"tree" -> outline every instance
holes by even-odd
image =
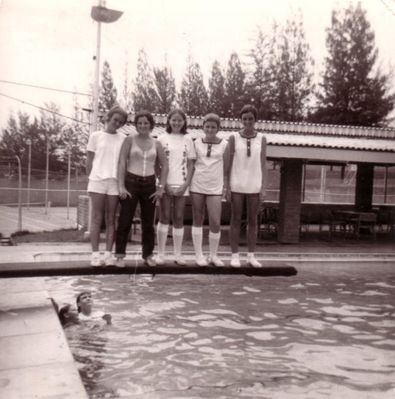
[[[147,56],[144,49],[140,49],[138,54],[137,69],[137,75],[132,93],[133,103],[134,108],[136,111],[143,110],[147,110],[151,112],[155,112],[156,104],[158,104],[158,97],[156,92],[154,86],[153,74],[148,62]]]
[[[257,36],[253,47],[248,55],[251,60],[251,66],[252,72],[247,76],[245,88],[246,94],[245,98],[246,102],[254,104],[258,111],[258,119],[268,120],[273,119],[274,111],[273,107],[274,105],[273,97],[275,94],[275,84],[272,65],[270,61],[273,57],[275,44],[277,28],[275,24],[272,29],[273,35],[270,37],[264,34],[260,28],[258,30]]]
[[[104,61],[102,75],[100,90],[98,101],[98,105],[99,121],[104,124],[104,118],[108,110],[113,107],[116,103],[117,95],[117,90],[115,86],[113,81],[111,69],[109,63],[106,61]]]
[[[244,102],[245,92],[245,74],[241,66],[241,63],[237,53],[233,52],[230,57],[228,64],[224,86],[225,90],[225,95],[224,104],[226,116],[231,117],[239,117],[239,112]]]
[[[133,107],[133,102],[131,86],[129,78],[129,72],[128,74],[129,67],[127,61],[125,64],[123,77],[124,77],[121,96],[120,101],[120,105],[128,112],[132,111]]]
[[[175,80],[172,74],[171,70],[167,65],[162,68],[158,68],[154,67],[153,71],[154,79],[154,88],[156,92],[156,97],[157,103],[155,107],[155,113],[167,114],[171,108],[174,104],[176,96],[176,89]]]
[[[74,108],[73,116],[74,120],[64,126],[60,134],[60,141],[61,153],[59,157],[62,162],[66,165],[68,162],[68,152],[70,151],[71,156],[70,157],[72,166],[77,170],[82,169],[86,162],[86,150],[89,134],[88,126],[83,121],[83,114],[77,98],[75,96],[74,98],[73,110]]]
[[[325,60],[325,69],[321,85],[321,91],[318,95],[318,111],[311,117],[315,121],[325,123],[370,126],[379,126],[394,107],[394,94],[389,92],[390,75],[382,73],[377,66],[378,51],[375,45],[375,35],[359,2],[357,5],[350,4],[346,10],[333,10],[332,15],[331,25],[327,32],[326,44],[328,51],[328,55]]]
[[[207,112],[208,96],[203,80],[203,76],[199,64],[193,61],[192,57],[189,55],[187,62],[187,69],[181,84],[181,89],[179,95],[179,101],[180,105],[187,114],[195,116],[203,115]]]
[[[58,116],[60,109],[55,103],[51,102],[52,103],[45,103],[44,106],[45,110],[40,110],[40,117],[38,125],[38,135],[36,139],[36,145],[40,145],[42,157],[36,161],[39,169],[45,169],[46,165],[46,152],[48,147],[49,159],[49,163],[51,166],[51,170],[61,170],[65,171],[66,167],[63,163],[61,158],[62,150],[62,142],[61,135],[64,128],[66,126],[64,121]]]
[[[275,34],[278,38],[275,45],[272,49],[271,66],[271,75],[273,78],[274,87],[272,87],[273,109],[273,118],[284,121],[300,121],[306,118],[308,114],[308,106],[313,91],[312,72],[313,61],[309,53],[309,47],[305,39],[302,16],[299,12],[299,15],[287,20],[284,28]]]
[[[216,113],[222,117],[226,116],[225,105],[225,78],[219,63],[216,59],[212,65],[211,76],[209,79],[208,98],[208,106],[209,110]]]

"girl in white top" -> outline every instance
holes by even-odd
[[[266,177],[266,139],[264,135],[254,130],[257,115],[257,111],[255,107],[251,105],[245,105],[240,112],[240,117],[243,125],[243,129],[229,138],[230,157],[231,161],[230,184],[231,215],[230,236],[230,240],[232,255],[231,266],[236,267],[240,267],[240,262],[238,250],[241,223],[244,199],[247,203],[247,223],[248,227],[247,242],[248,250],[247,263],[254,267],[261,267],[261,265],[254,256],[257,234],[257,217],[260,204],[264,199],[265,195]]]
[[[175,262],[181,265],[186,264],[181,252],[184,230],[184,215],[185,199],[188,194],[188,188],[192,177],[194,160],[196,156],[192,140],[187,135],[187,121],[185,113],[179,109],[175,109],[169,113],[167,120],[166,133],[159,136],[158,140],[162,145],[168,160],[169,171],[165,187],[165,193],[160,200],[159,222],[157,226],[157,236],[158,254],[156,260],[156,264],[162,264],[166,261],[164,257],[169,225],[171,218],[173,225],[173,237]]]
[[[220,139],[217,135],[220,125],[220,119],[217,114],[210,113],[204,117],[203,124],[203,129],[205,134],[205,138],[197,138],[194,143],[196,154],[196,161],[194,165],[194,171],[190,188],[193,215],[192,238],[196,256],[196,264],[200,266],[207,266],[210,262],[216,266],[224,266],[223,262],[218,258],[217,254],[220,238],[220,225],[221,219],[222,197],[225,195],[224,188],[228,186],[229,152],[227,141]],[[209,245],[210,255],[207,261],[203,255],[202,248],[203,227],[205,206],[207,206],[209,225]]]
[[[128,115],[122,108],[116,106],[108,111],[106,118],[106,125],[104,130],[93,132],[89,138],[87,148],[87,172],[89,177],[88,190],[91,200],[91,213],[90,236],[92,251],[91,266],[99,266],[103,264],[112,264],[111,253],[114,241],[115,231],[115,216],[118,203],[118,193],[117,171],[119,155],[120,151],[125,135],[121,133],[117,133],[117,130],[126,123]],[[100,257],[99,246],[100,231],[103,219],[105,217],[106,233],[106,248],[103,261]]]

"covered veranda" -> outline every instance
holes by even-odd
[[[270,195],[263,208],[276,208],[276,224],[277,240],[281,243],[299,243],[303,225],[310,223],[304,217],[311,218],[310,222],[320,224],[327,224],[329,229],[337,227],[334,218],[338,217],[337,212],[349,212],[349,217],[354,212],[355,221],[361,222],[364,214],[374,214],[373,222],[376,223],[379,211],[389,219],[383,221],[389,229],[393,228],[395,208],[395,183],[394,179],[395,163],[395,128],[378,128],[267,121],[258,121],[256,125],[257,130],[265,133],[268,142],[267,155],[269,161],[278,168],[278,184],[279,194],[276,200],[272,201]],[[348,165],[353,165],[355,172],[355,184],[352,203],[345,203],[341,201],[310,203],[304,202],[306,169],[311,165],[329,165],[343,171]],[[375,167],[384,171],[384,197],[378,204],[373,202]],[[222,119],[219,135],[225,138],[242,127],[238,119]],[[189,117],[188,122],[188,132],[194,138],[202,135],[202,117]],[[166,115],[155,115],[156,125],[153,133],[158,136],[164,132],[166,121]],[[134,132],[134,127],[127,125],[124,129],[125,133],[130,134]],[[359,225],[350,223],[354,228],[354,233],[359,236]],[[372,233],[377,228],[374,224]],[[348,226],[344,225],[344,233]],[[225,205],[224,213],[228,212]],[[339,221],[340,229],[343,222]],[[228,218],[223,214],[223,220]]]

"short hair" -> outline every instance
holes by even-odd
[[[71,306],[72,305],[68,304],[64,306],[59,310],[58,315],[61,325],[64,326],[67,322],[67,320],[65,316],[70,310]]]
[[[242,118],[242,115],[246,113],[251,113],[255,116],[254,117],[256,121],[257,119],[258,112],[255,106],[250,104],[247,104],[243,106],[239,114],[239,117]]]
[[[172,133],[172,130],[169,122],[173,115],[178,114],[181,116],[184,121],[184,124],[180,131],[180,133],[185,134],[187,133],[187,119],[186,114],[180,109],[178,108],[171,110],[167,117],[166,128],[166,132],[168,133]]]
[[[155,121],[153,116],[149,111],[145,110],[142,110],[138,112],[137,111],[134,117],[134,123],[136,127],[139,118],[146,117],[148,120],[152,131],[155,126]]]
[[[118,114],[122,116],[124,119],[124,123],[122,124],[126,124],[128,118],[128,114],[124,109],[117,105],[116,105],[111,108],[108,111],[106,115],[105,120],[107,122],[111,119],[114,114]]]
[[[80,313],[81,309],[79,305],[80,300],[82,295],[89,294],[89,295],[92,294],[88,291],[84,291],[80,293],[79,293],[76,298],[76,303],[78,312]]]
[[[220,118],[217,114],[213,113],[208,113],[210,114],[205,115],[203,119],[203,127],[205,123],[211,121],[209,122],[213,122],[217,124],[218,130],[220,127]]]

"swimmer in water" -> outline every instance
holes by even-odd
[[[76,301],[78,316],[80,321],[85,320],[93,320],[102,319],[106,321],[107,325],[111,324],[112,317],[110,314],[99,311],[94,311],[93,309],[92,294],[89,292],[82,292],[77,296]]]

